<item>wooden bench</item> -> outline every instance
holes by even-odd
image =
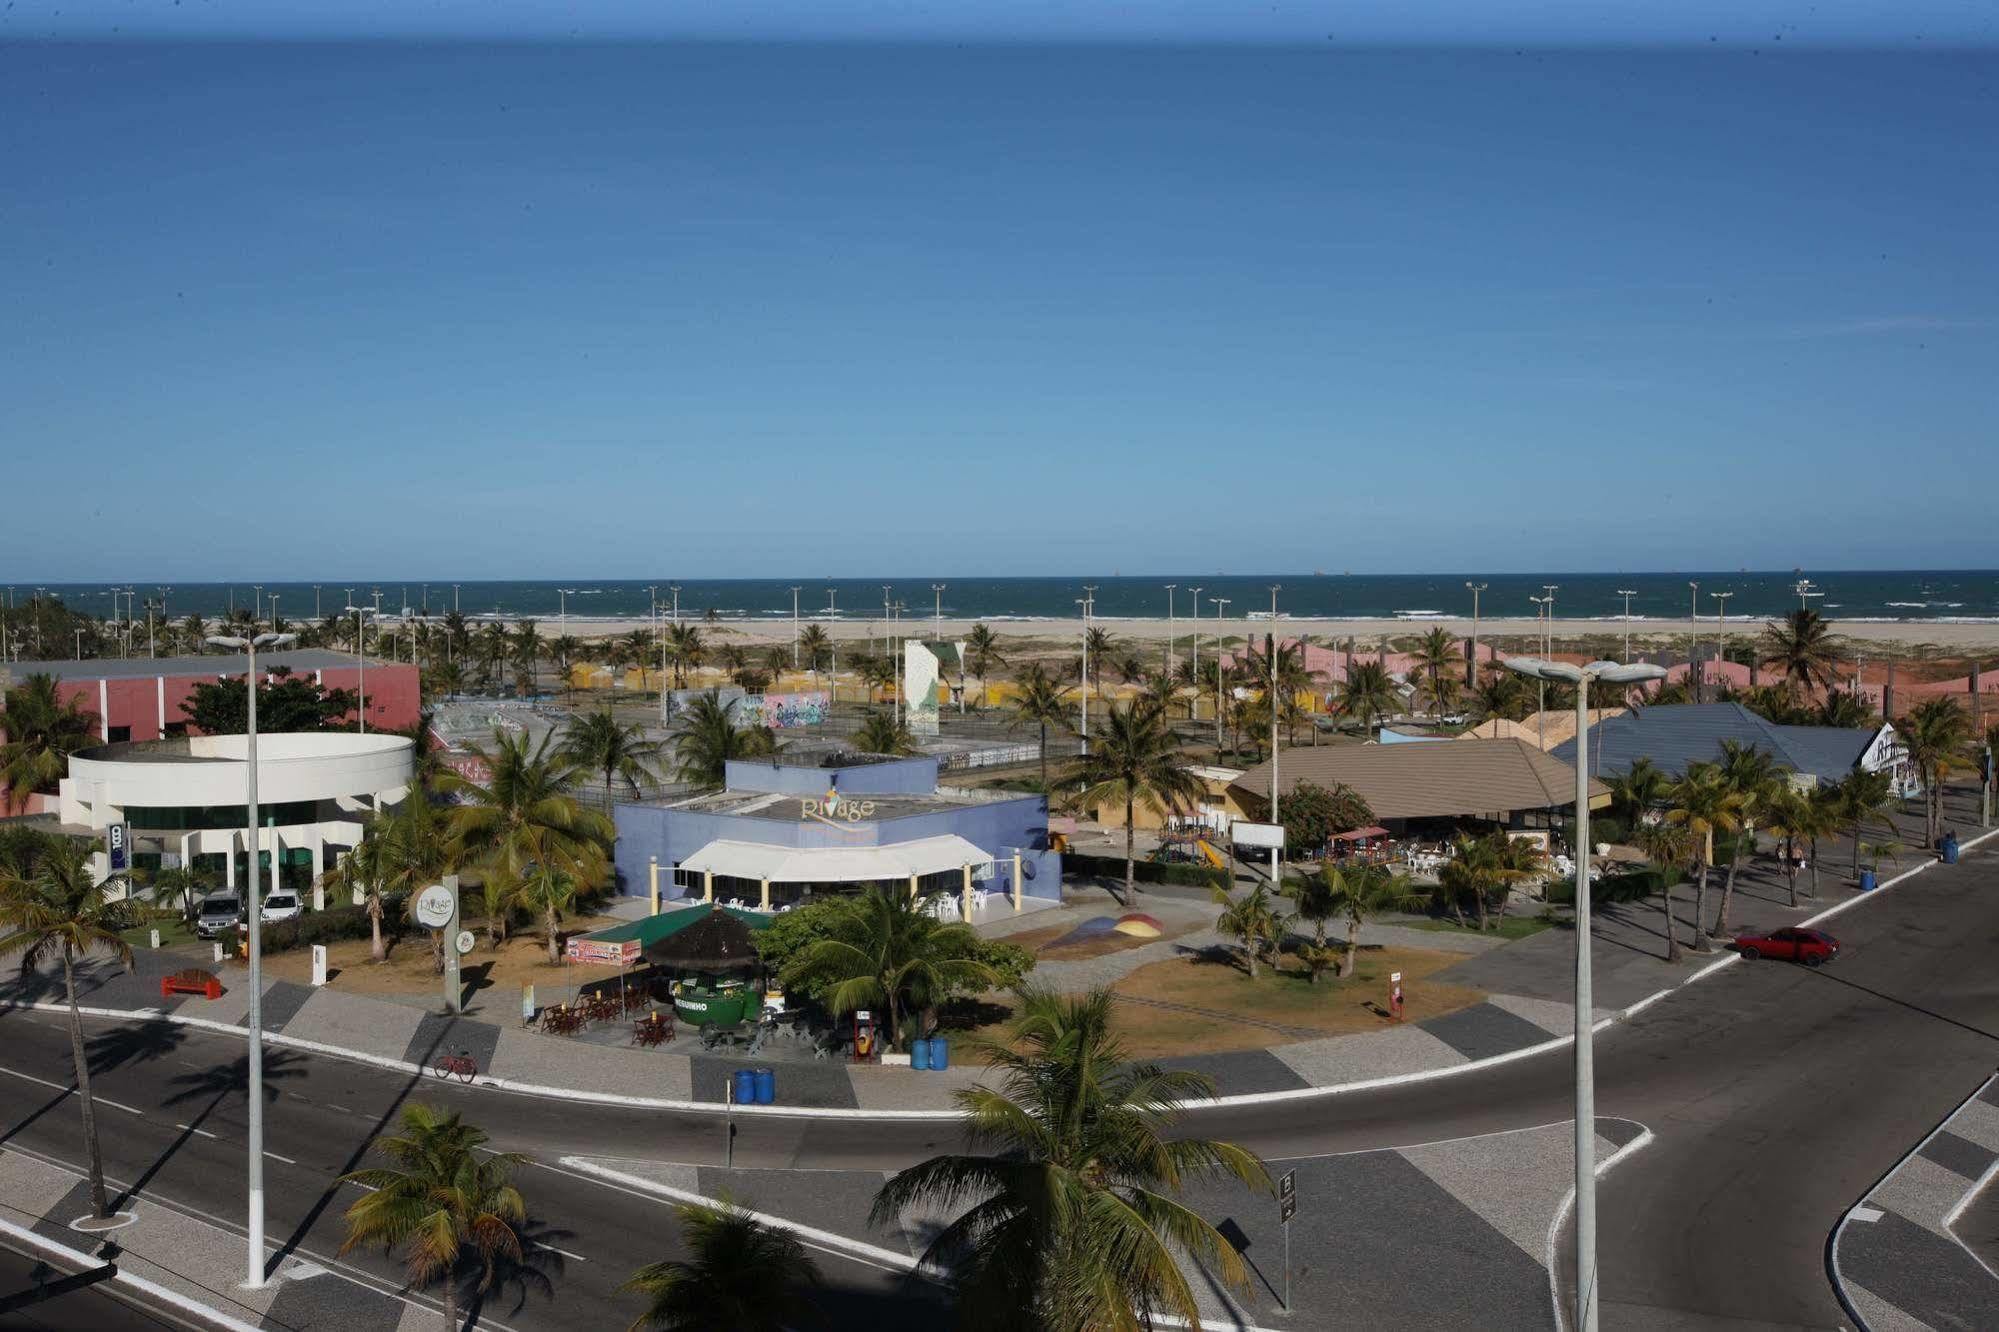
[[[197,969],[189,969],[161,978],[161,994],[163,999],[178,993],[198,994],[210,1000],[218,999],[224,990],[216,975]]]

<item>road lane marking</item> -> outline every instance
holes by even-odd
[[[266,1151],[262,1154],[268,1158],[292,1165],[296,1165],[299,1163],[292,1158],[270,1151]]]
[[[186,1124],[176,1124],[177,1128],[206,1138],[219,1140],[218,1134]]]
[[[1883,1210],[1867,1206],[1858,1206],[1853,1209],[1850,1215],[1853,1220],[1870,1223],[1878,1221],[1885,1214]]]
[[[17,1078],[62,1091],[66,1094],[77,1094],[77,1087],[73,1084],[60,1083],[41,1078],[9,1068],[0,1067],[0,1071]],[[146,1112],[100,1095],[93,1095],[92,1100],[94,1105],[105,1105],[143,1118]]]
[[[548,1244],[536,1242],[534,1247],[558,1254],[580,1262],[591,1261],[582,1255]]]
[[[93,1095],[93,1104],[109,1106],[139,1117],[145,1117],[144,1111],[111,1099]]]

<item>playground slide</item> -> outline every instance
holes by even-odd
[[[1220,869],[1228,868],[1225,859],[1206,839],[1198,839],[1197,845],[1202,854],[1213,867]]]

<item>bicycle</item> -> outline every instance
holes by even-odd
[[[447,1055],[438,1059],[432,1069],[433,1075],[441,1079],[456,1076],[462,1081],[469,1084],[478,1074],[478,1064],[467,1051],[461,1051],[456,1055]]]

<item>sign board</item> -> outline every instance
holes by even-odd
[[[1297,1207],[1295,1195],[1285,1197],[1281,1200],[1280,1209],[1280,1218],[1282,1222],[1288,1223],[1294,1218]]]
[[[1280,848],[1286,846],[1284,825],[1254,823],[1238,819],[1232,826],[1232,839],[1238,846]]]
[[[312,945],[312,986],[319,987],[327,984],[327,948],[322,945]]]
[[[115,874],[127,872],[130,868],[129,835],[129,825],[121,822],[109,825],[106,830],[107,848],[111,873]]]
[[[642,949],[637,939],[618,941],[595,940],[581,937],[568,939],[565,948],[567,959],[572,963],[628,966],[638,962]]]
[[[467,954],[472,951],[476,943],[476,938],[470,930],[460,930],[454,942],[457,952],[461,954]]]
[[[1279,1180],[1279,1195],[1281,1199],[1292,1199],[1295,1193],[1295,1169],[1285,1173]]]
[[[451,891],[440,883],[426,887],[420,894],[415,905],[415,913],[419,923],[428,928],[441,929],[449,925],[455,914],[455,900]]]

